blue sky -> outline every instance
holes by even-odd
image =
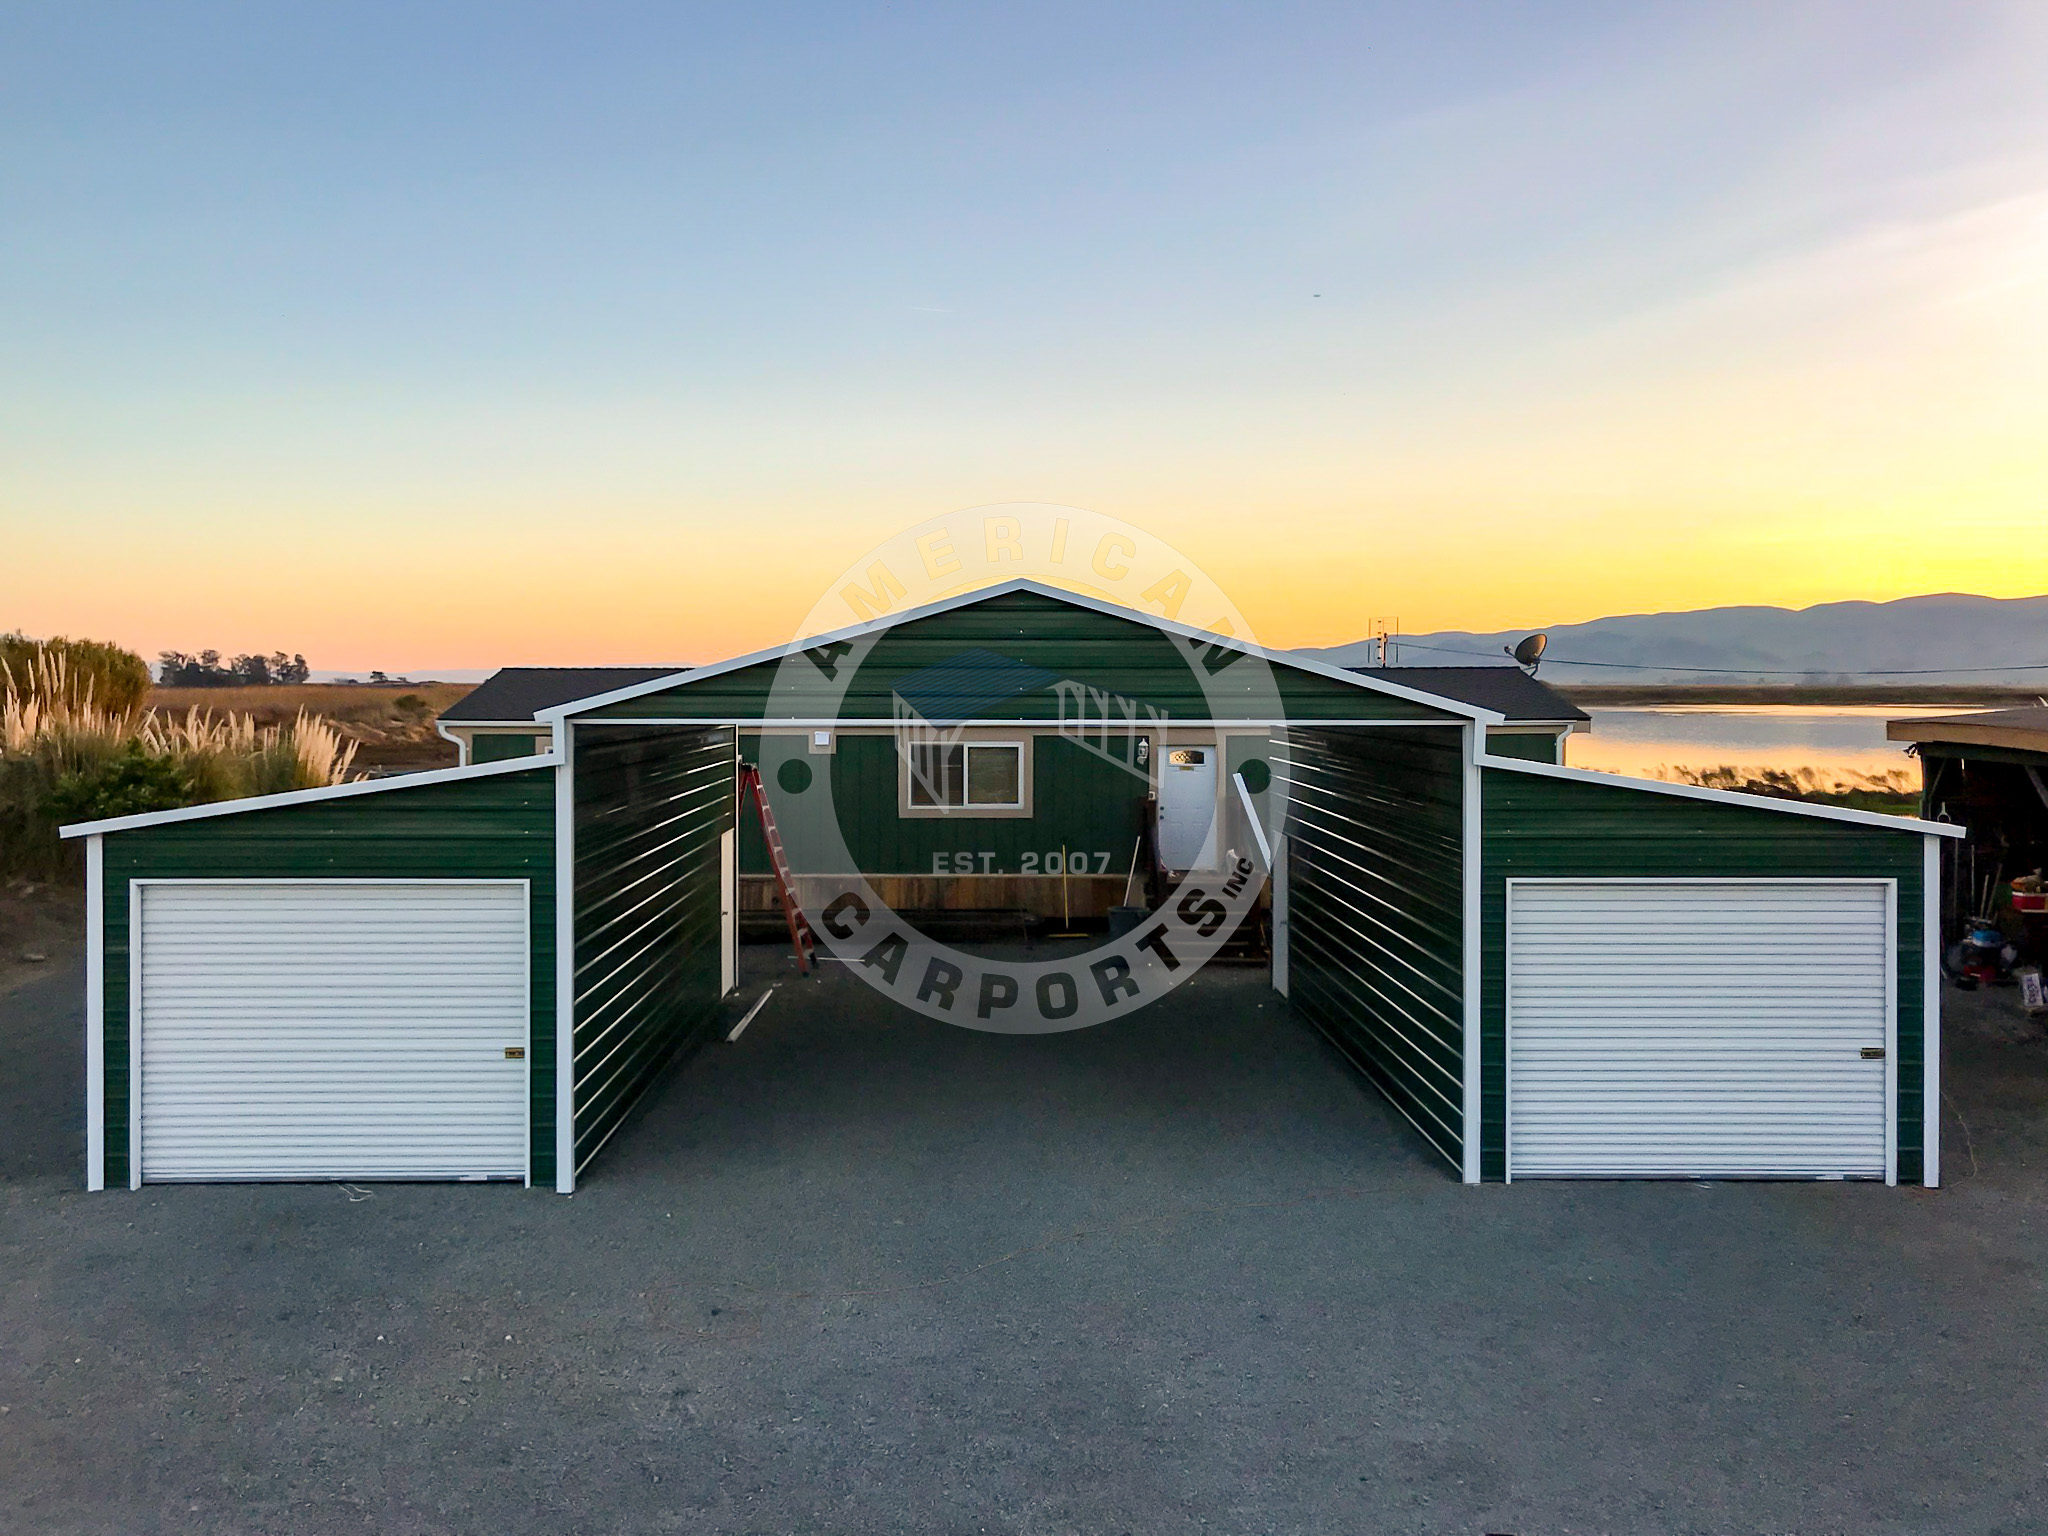
[[[1807,601],[1941,589],[2048,591],[2048,565],[2014,568],[2010,539],[2047,525],[2048,6],[1865,4],[1668,6],[710,8],[612,5],[8,7],[0,26],[0,525],[21,557],[0,574],[0,625],[104,634],[132,644],[306,649],[346,666],[684,658],[765,643],[867,544],[950,507],[1019,499],[1077,502],[1185,541],[1283,644],[1353,639],[1366,611],[1479,628],[1720,601]],[[2004,559],[1925,537],[1941,517]]]

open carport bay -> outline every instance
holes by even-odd
[[[0,998],[7,1079],[1,1092],[0,1527],[11,1530],[582,1531],[1416,1531],[2012,1531],[2040,1529],[2048,1433],[2042,1429],[2044,1054],[2036,1036],[1994,1041],[1954,1007],[1949,1091],[1970,1123],[1976,1164],[1951,1124],[1951,1188],[1932,1193],[1850,1184],[1582,1184],[1461,1187],[1380,1097],[1253,975],[1210,968],[1170,1005],[1111,1029],[1024,1040],[973,1035],[895,1012],[850,979],[784,982],[745,1036],[686,1062],[572,1199],[480,1186],[160,1186],[90,1197],[79,1191],[78,987],[56,977]]]

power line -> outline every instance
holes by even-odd
[[[1883,677],[1990,673],[2031,670],[2048,671],[2048,662],[1990,666],[1846,671],[1828,668],[1787,669],[1694,667],[1662,664],[1580,660],[1546,654],[1542,659],[1552,664],[1645,671],[1669,671],[1730,676],[1838,677]],[[1397,650],[1402,647],[1492,660],[1493,654],[1425,644],[1395,635],[1386,638]]]

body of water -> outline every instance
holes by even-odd
[[[1644,777],[1674,778],[1678,769],[1732,768],[1745,772],[1810,770],[1826,778],[1855,784],[1905,775],[1907,786],[1918,788],[1918,761],[1906,754],[1905,744],[1886,740],[1887,720],[1961,713],[1978,706],[1796,705],[1709,705],[1673,704],[1589,709],[1593,729],[1569,737],[1566,760],[1570,765]]]

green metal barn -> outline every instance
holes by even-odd
[[[1950,826],[1571,770],[1555,760],[1570,715],[1494,707],[1401,681],[1268,652],[1022,580],[754,656],[685,671],[592,671],[587,696],[514,713],[512,675],[457,729],[528,754],[403,777],[74,826],[89,855],[87,1184],[270,1179],[515,1179],[568,1192],[667,1069],[721,1027],[744,919],[769,891],[757,829],[735,813],[742,763],[759,764],[807,917],[850,862],[872,896],[906,918],[1101,916],[1144,870],[1158,899],[1153,947],[1116,964],[1174,968],[1166,943],[1193,942],[1201,894],[1257,860],[1254,909],[1276,991],[1329,1038],[1466,1182],[1552,1177],[1795,1177],[1938,1183],[1939,1028],[1933,869]]]

